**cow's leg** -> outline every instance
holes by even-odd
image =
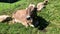
[[[9,24],[14,24],[16,22],[14,18]]]
[[[29,26],[34,27],[34,25],[30,23],[29,24],[28,22]]]
[[[26,20],[25,21],[21,21],[21,24],[25,26],[27,29],[28,25],[28,24]]]
[[[28,25],[27,23],[26,23],[22,23],[27,29]]]

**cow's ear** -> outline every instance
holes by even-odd
[[[41,11],[45,6],[46,5],[47,5],[48,0],[44,0],[43,2],[39,2],[37,5],[37,11]]]
[[[43,7],[44,7],[43,2],[41,2],[37,4],[37,11],[41,11]]]
[[[29,11],[32,11],[34,9],[35,5],[33,4],[31,4],[27,7],[29,8],[25,8]]]

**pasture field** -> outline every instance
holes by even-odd
[[[42,9],[40,13],[39,11],[37,14],[40,18],[40,22],[41,21],[39,26],[40,26],[40,28],[38,27],[33,27],[35,28],[30,27],[26,28],[21,24],[15,23],[17,24],[12,24],[10,25],[6,23],[0,23],[0,34],[60,34],[60,0],[49,0],[48,3],[45,8]],[[0,15],[6,14],[10,15],[15,11],[19,9],[25,9],[27,7],[29,7],[27,6],[31,3],[34,3],[36,6],[38,2],[43,2],[43,0],[20,0],[14,3],[8,3],[0,2]],[[41,28],[44,28],[42,31]]]

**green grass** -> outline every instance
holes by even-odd
[[[36,29],[38,28],[34,28],[30,27],[26,28],[22,25],[20,24],[13,24],[9,25],[5,23],[0,23],[0,34],[60,34],[60,0],[49,0],[48,5],[47,4],[46,8],[42,9],[42,11],[38,13],[38,17],[39,16],[43,17],[47,22],[48,20],[49,25],[45,28],[46,30],[46,32]],[[30,3],[34,3],[35,5],[39,2],[44,1],[42,0],[21,0],[15,3],[10,4],[8,3],[0,3],[0,16],[2,14],[6,14],[10,15],[15,11],[18,9],[22,9],[26,8],[29,4]]]

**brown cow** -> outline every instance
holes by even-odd
[[[34,9],[35,5],[34,4],[30,4],[28,7],[28,8],[20,10],[17,10],[14,14],[13,12],[12,18],[13,16],[13,22],[17,22],[21,23],[25,26],[27,27],[29,25],[33,27],[35,27],[31,24],[33,19],[32,19],[30,15],[31,15],[31,13]]]

